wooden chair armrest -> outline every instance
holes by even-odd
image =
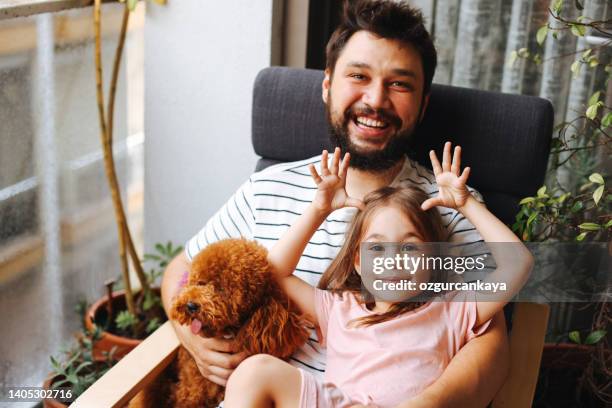
[[[103,376],[74,401],[70,406],[76,408],[94,408],[123,407],[146,385],[155,379],[174,359],[180,344],[176,336],[170,321],[167,321],[133,350],[125,356]]]
[[[510,354],[511,358],[509,375],[502,387],[492,402],[492,408],[528,408],[532,406],[539,370],[550,309],[548,305],[533,303],[516,303],[514,307],[513,324],[509,340]]]

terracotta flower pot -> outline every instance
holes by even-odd
[[[100,339],[94,344],[93,349],[94,358],[104,358],[103,352],[109,352],[116,346],[114,356],[119,360],[142,342],[142,340],[125,337],[113,334],[107,331],[103,331]],[[107,309],[108,297],[105,296],[92,304],[85,315],[85,325],[88,331],[94,331],[94,322],[107,317]],[[113,310],[125,310],[126,307],[125,294],[124,290],[113,292]]]
[[[53,399],[44,399],[43,402],[43,408],[67,408],[67,405],[57,400]],[[51,388],[51,384],[56,380],[58,376],[54,376],[54,377],[49,376],[44,382],[43,384],[43,388],[47,390]]]
[[[570,343],[560,343],[556,344],[552,343],[546,343],[544,346],[541,364],[542,368],[563,369],[575,368],[580,369],[586,367],[590,359],[590,356],[594,349],[593,346]]]

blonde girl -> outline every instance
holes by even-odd
[[[515,291],[526,282],[533,261],[529,252],[509,229],[470,194],[466,186],[469,168],[460,171],[460,148],[456,147],[451,161],[451,146],[448,142],[444,148],[442,165],[432,150],[430,157],[439,190],[437,197],[431,198],[418,189],[385,187],[369,194],[362,201],[349,197],[344,188],[350,158],[347,153],[341,161],[339,148],[334,152],[330,167],[327,152],[323,152],[319,173],[312,164],[310,170],[317,187],[315,199],[270,251],[269,260],[276,276],[288,295],[316,326],[321,345],[327,348],[327,363],[324,381],[271,355],[255,355],[243,361],[229,378],[224,407],[394,407],[416,396],[440,376],[453,357],[466,342],[485,331],[491,319],[504,306]],[[498,268],[486,278],[495,282],[505,279],[510,289],[506,295],[476,300],[475,292],[458,292],[447,294],[444,301],[410,302],[393,302],[362,295],[360,244],[374,245],[385,242],[412,245],[443,240],[443,227],[436,206],[455,208],[473,224],[486,242],[512,242],[520,250],[510,258],[491,247]],[[314,288],[292,274],[307,243],[318,227],[331,212],[346,206],[358,207],[361,211],[355,216],[342,248],[321,279],[318,288]],[[415,282],[429,280],[429,271],[423,270],[414,275]],[[512,279],[508,280],[508,270],[512,270]]]

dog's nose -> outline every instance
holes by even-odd
[[[186,304],[189,313],[194,313],[198,311],[200,306],[192,302],[188,302],[187,305]]]

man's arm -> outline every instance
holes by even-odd
[[[509,349],[503,312],[499,312],[493,319],[486,332],[468,342],[454,357],[441,376],[431,385],[416,397],[398,406],[397,408],[473,408],[486,407],[493,399],[507,377],[509,366]]]

